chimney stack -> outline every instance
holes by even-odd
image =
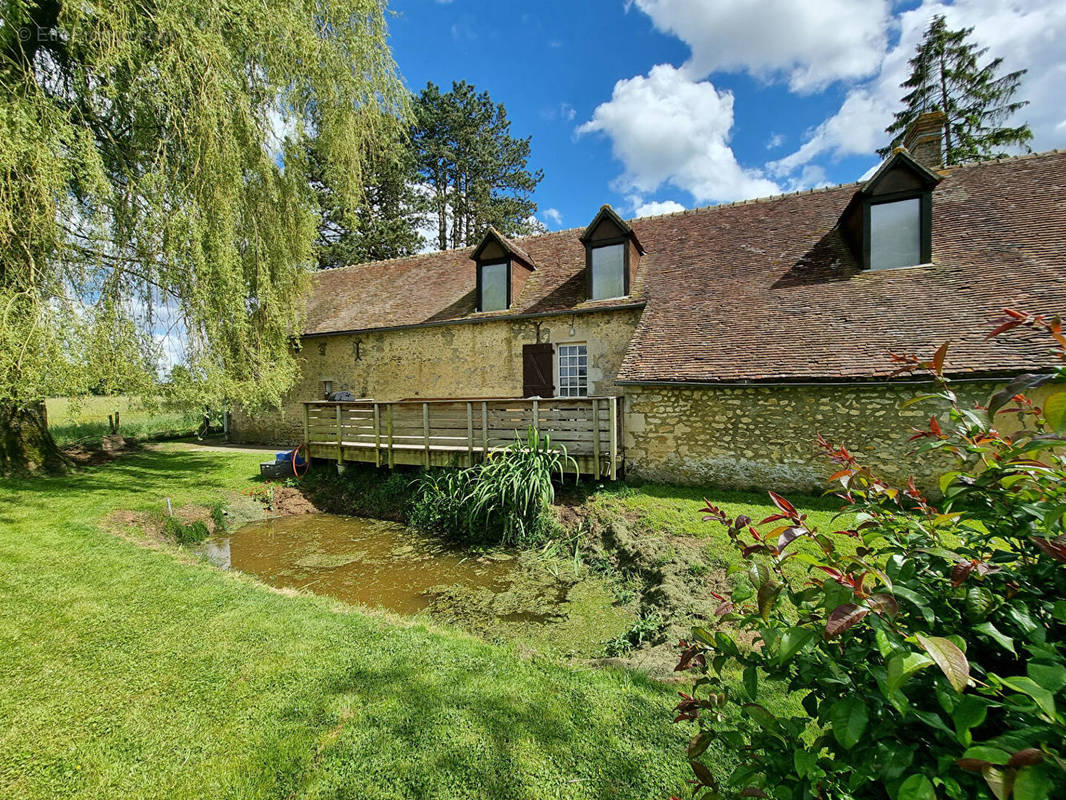
[[[930,170],[936,170],[943,165],[942,143],[946,118],[942,111],[931,111],[919,115],[905,132],[902,143],[914,159]]]

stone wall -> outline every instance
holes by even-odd
[[[945,463],[929,456],[917,459],[912,453],[916,443],[908,441],[911,427],[926,427],[931,414],[946,410],[927,401],[902,408],[903,402],[927,391],[930,385],[885,384],[873,386],[851,385],[696,388],[626,387],[625,452],[627,476],[652,481],[744,489],[825,490],[825,479],[833,471],[815,444],[819,432],[832,443],[843,444],[888,478],[903,481],[913,473],[925,487],[933,486]],[[999,384],[978,382],[953,385],[965,405],[985,401]],[[1010,414],[999,417],[1000,430],[1016,429],[1017,423]]]
[[[347,390],[357,396],[380,400],[505,397],[517,397],[522,395],[522,345],[536,342],[536,322],[541,324],[541,339],[558,344],[586,342],[589,354],[589,392],[598,395],[622,394],[613,382],[640,314],[639,308],[516,320],[501,320],[403,329],[303,339],[300,355],[301,377],[280,411],[249,415],[238,409],[233,410],[230,429],[233,441],[290,445],[302,439],[302,401],[322,399],[322,381],[330,381],[334,391]]]

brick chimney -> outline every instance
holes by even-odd
[[[942,142],[946,118],[942,111],[931,111],[919,115],[906,131],[902,143],[914,159],[930,170],[939,169],[943,164]]]

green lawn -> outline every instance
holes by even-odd
[[[250,484],[260,455],[191,451],[176,444],[164,452],[145,451],[67,478],[0,482],[0,797],[371,798],[655,798],[681,792],[687,773],[682,751],[689,732],[670,723],[675,688],[659,686],[630,673],[576,668],[544,660],[522,660],[512,648],[489,645],[455,632],[398,623],[347,609],[324,598],[283,596],[245,578],[132,544],[100,529],[100,519],[113,509],[160,510],[168,496],[175,505],[212,501]]]
[[[128,437],[143,438],[164,433],[186,433],[195,431],[203,418],[194,412],[146,407],[135,398],[124,396],[91,396],[82,398],[51,398],[46,402],[50,430],[60,446],[82,441],[98,440],[110,432],[108,425],[108,415],[118,412],[120,417],[120,433]]]
[[[746,514],[756,524],[777,511],[766,492],[746,492],[655,484],[632,486],[610,483],[589,497],[586,502],[592,511],[610,514],[622,514],[637,520],[637,524],[655,533],[699,537],[703,542],[702,549],[712,566],[723,567],[740,564],[743,560],[726,535],[722,526],[714,522],[704,522],[702,510],[705,498],[725,511],[731,518]],[[787,499],[808,516],[808,524],[828,533],[847,527],[853,522],[852,516],[837,517],[843,502],[834,496],[811,496],[786,493]],[[773,526],[764,526],[764,532]]]

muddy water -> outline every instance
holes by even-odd
[[[443,592],[459,590],[500,594],[508,592],[520,571],[512,557],[502,554],[486,556],[472,555],[396,523],[323,514],[312,514],[277,518],[248,524],[229,536],[207,542],[202,553],[215,564],[254,575],[273,586],[302,589],[403,614],[413,614],[428,608]]]
[[[606,642],[625,633],[634,622],[636,609],[631,601],[621,602],[612,584],[572,564],[528,553],[516,558],[504,553],[479,554],[453,547],[439,539],[392,522],[311,513],[246,524],[231,535],[208,541],[200,550],[205,557],[220,566],[252,574],[274,586],[301,589],[403,614],[421,614],[465,629],[491,641],[518,642],[525,649],[569,657],[592,658],[603,655]]]

